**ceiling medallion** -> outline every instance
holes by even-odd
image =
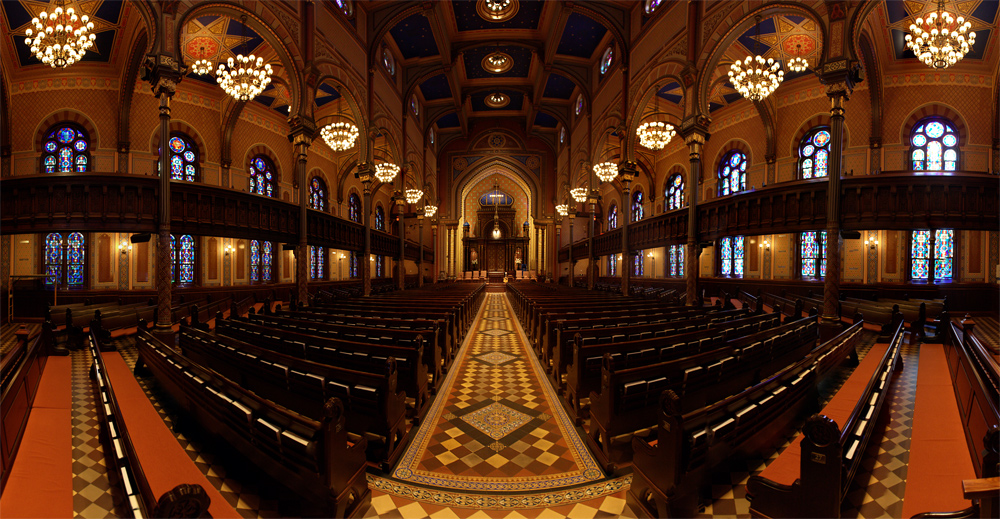
[[[486,96],[485,103],[488,107],[493,108],[502,108],[508,105],[510,101],[510,97],[505,94],[500,92],[496,92]]]
[[[494,22],[502,22],[510,19],[518,12],[518,0],[478,0],[477,5],[477,12],[480,17],[487,21]]]
[[[490,73],[499,74],[509,71],[513,65],[513,58],[504,52],[496,51],[484,57],[482,64],[483,69]]]

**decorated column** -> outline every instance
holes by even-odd
[[[619,172],[623,187],[623,194],[622,203],[623,207],[622,246],[622,265],[621,286],[622,294],[626,296],[630,294],[630,282],[634,260],[631,255],[628,244],[628,228],[631,217],[631,208],[630,185],[637,171],[637,165],[635,162],[627,161],[621,164]]]
[[[370,212],[372,194],[371,190],[371,186],[374,176],[374,168],[372,164],[368,163],[363,163],[358,165],[358,170],[355,175],[363,183],[363,233],[364,237],[363,244],[363,256],[358,261],[363,283],[363,296],[368,297],[371,293],[371,273],[369,257],[371,253]]]
[[[681,133],[689,149],[689,169],[686,189],[688,209],[687,244],[686,266],[685,270],[686,278],[686,301],[689,306],[699,305],[699,263],[700,249],[698,239],[697,205],[699,197],[698,190],[701,173],[701,155],[702,149],[709,136],[707,129],[708,121],[703,117],[686,120],[682,126]]]
[[[160,123],[159,148],[159,169],[160,183],[159,187],[158,236],[155,282],[157,289],[157,313],[156,332],[161,333],[170,333],[172,329],[171,311],[172,287],[171,271],[172,267],[170,240],[171,215],[170,208],[170,188],[171,182],[169,154],[170,123],[171,115],[170,101],[176,90],[176,84],[181,79],[177,63],[172,56],[161,54],[148,58],[147,64],[151,70],[150,76],[154,95],[159,98],[159,119]]]
[[[397,228],[399,235],[399,245],[397,265],[398,281],[398,289],[403,290],[405,287],[405,217],[406,201],[401,188],[396,193],[395,200],[398,207],[399,219]],[[401,173],[400,178],[404,177]]]
[[[296,251],[297,256],[296,265],[296,284],[297,300],[299,305],[306,305],[308,301],[309,264],[310,258],[308,247],[308,224],[309,188],[306,176],[308,151],[316,131],[315,125],[312,121],[299,117],[295,117],[289,139],[293,144],[296,161],[295,179],[298,187],[300,224],[299,229],[299,242]]]
[[[418,275],[418,287],[422,287],[424,283],[422,266],[424,253],[423,248],[423,226],[425,214],[425,210],[423,206],[418,206],[417,210],[418,230],[418,257],[416,262]]]

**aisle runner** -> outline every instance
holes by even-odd
[[[424,422],[391,476],[397,481],[455,491],[502,492],[544,492],[579,485],[590,489],[580,489],[590,497],[620,490],[627,484],[625,478],[609,482],[614,489],[594,484],[605,477],[563,408],[537,360],[518,331],[504,294],[488,294],[475,334],[460,352]],[[603,488],[595,494],[595,485]]]

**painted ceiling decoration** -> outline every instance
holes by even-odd
[[[428,19],[422,14],[418,13],[410,16],[390,29],[390,33],[404,59],[419,58],[437,56],[439,52]]]
[[[127,3],[116,0],[93,0],[85,2],[68,2],[67,6],[74,7],[78,16],[87,15],[94,24],[94,28],[91,32],[96,36],[93,46],[89,48],[80,61],[108,63],[112,57],[119,32],[126,24],[132,8]],[[20,66],[43,65],[30,51],[30,47],[24,42],[26,30],[33,27],[30,21],[44,11],[51,11],[49,1],[17,0],[5,0],[1,3],[9,31],[5,31],[11,42]]]
[[[716,85],[712,90],[709,96],[709,111],[713,112],[718,109],[727,106],[743,99],[743,96],[735,89],[731,83],[727,80]]]
[[[818,63],[822,53],[822,36],[817,23],[810,18],[789,14],[778,14],[761,20],[759,39],[755,27],[750,27],[743,33],[726,53],[726,59],[731,60],[742,59],[757,52],[766,59],[771,58],[781,63],[787,81],[813,73],[807,69],[798,73],[788,69],[787,64],[792,58],[804,58],[811,64]]]
[[[542,9],[546,3],[542,0],[518,0],[516,12],[508,19],[500,22],[484,19],[477,11],[479,1],[459,0],[452,0],[451,4],[455,15],[457,30],[461,32],[481,30],[508,29],[537,29]]]
[[[316,107],[322,107],[341,98],[339,92],[331,85],[327,83],[319,85],[315,100]]]
[[[883,2],[877,12],[882,18],[875,27],[884,26],[891,46],[891,54],[895,60],[916,60],[916,57],[906,44],[905,37],[909,32],[909,26],[917,17],[922,17],[937,9],[937,1],[904,0]],[[945,2],[945,9],[954,15],[966,18],[971,24],[971,31],[976,32],[976,41],[964,59],[983,60],[987,49],[997,49],[998,42],[995,36],[997,29],[997,15],[1000,4],[997,0],[972,0],[970,1]]]
[[[656,95],[662,99],[679,105],[683,96],[683,91],[680,84],[677,82],[670,82],[658,90]]]

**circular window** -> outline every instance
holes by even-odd
[[[614,54],[613,49],[610,45],[604,53],[601,60],[600,71],[602,75],[606,73],[610,68],[612,64],[614,59]]]
[[[584,104],[584,99],[582,95],[583,94],[580,94],[577,99],[575,106],[575,113],[576,115],[580,115],[582,113]]]
[[[412,112],[415,116],[419,116],[419,107],[418,100],[415,94],[411,97],[410,106]]]
[[[384,48],[382,55],[383,64],[385,68],[390,75],[395,75],[395,63],[391,53],[388,48]]]

